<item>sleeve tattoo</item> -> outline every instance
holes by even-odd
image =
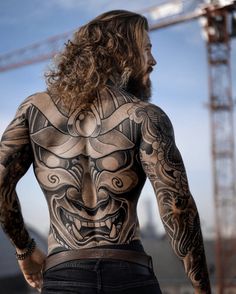
[[[154,189],[157,199],[161,218],[172,246],[175,253],[183,262],[185,270],[192,283],[194,288],[209,292],[210,288],[200,224],[198,213],[194,200],[189,190],[187,178],[183,162],[180,153],[175,144],[173,129],[170,121],[164,112],[155,106],[148,106],[142,120],[142,141],[140,145],[140,156],[143,169],[150,180]]]
[[[24,249],[29,239],[29,235],[24,225],[20,204],[15,190],[17,182],[25,173],[28,169],[32,161],[31,150],[29,142],[29,137],[27,121],[25,116],[26,104],[28,103],[23,103],[19,108],[14,119],[7,128],[2,137],[0,145],[0,221],[3,229],[10,239],[13,244],[20,249]]]

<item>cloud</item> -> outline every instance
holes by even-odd
[[[96,14],[106,11],[116,9],[124,9],[136,11],[139,11],[145,8],[155,5],[157,5],[157,1],[155,0],[138,0],[140,1],[132,0],[128,1],[124,0],[115,1],[105,0],[96,1],[92,0],[80,0],[82,1],[74,0],[51,0],[47,1],[48,5],[55,6],[56,6],[63,9],[77,9],[81,11],[84,11],[88,13],[93,14],[94,11],[96,11]]]
[[[87,0],[87,1],[69,0],[49,0],[48,3],[50,5],[57,6],[64,9],[84,8],[87,6],[88,8],[92,4],[94,9],[98,8],[101,6],[101,2],[99,1]]]
[[[11,17],[8,15],[4,15],[0,17],[0,25],[11,26],[18,24],[18,21],[16,17]]]
[[[11,27],[16,31],[17,27],[22,28],[24,24],[28,24],[29,21],[32,21],[32,25],[33,27],[36,22],[42,22],[42,20],[46,17],[50,10],[50,6],[49,6],[47,1],[45,1],[35,0],[34,2],[29,0],[24,0],[23,4],[20,2],[16,0],[11,0],[13,1],[8,1],[9,3],[4,5],[0,0],[0,26]],[[14,9],[12,7],[13,5]],[[37,9],[34,8],[37,7]]]

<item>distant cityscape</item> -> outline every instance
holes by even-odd
[[[192,294],[192,287],[184,272],[183,265],[177,258],[172,250],[168,240],[165,234],[158,234],[154,225],[153,224],[151,215],[149,213],[150,219],[142,230],[141,234],[143,245],[147,254],[152,255],[154,269],[163,292],[163,294]],[[33,294],[38,292],[28,287],[21,274],[16,261],[13,247],[2,231],[0,229],[0,241],[1,245],[0,260],[1,265],[0,268],[0,288],[2,294]],[[209,271],[213,289],[213,294],[216,293],[215,288],[215,260],[214,247],[215,245],[214,240],[205,240],[205,247]],[[47,248],[47,242],[46,238],[37,233],[35,230],[30,229],[30,233],[35,239],[38,245],[46,252]],[[229,277],[235,285],[236,279],[235,268],[236,260],[232,262],[232,269],[229,269]],[[236,294],[236,287],[234,287],[227,293]]]

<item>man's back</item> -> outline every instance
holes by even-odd
[[[34,167],[36,176],[45,194],[49,207],[51,220],[49,242],[49,252],[60,250],[64,248],[70,249],[92,247],[101,245],[124,244],[139,239],[138,222],[136,212],[137,201],[146,178],[139,159],[139,145],[141,133],[140,125],[134,120],[135,112],[149,103],[141,102],[126,92],[117,89],[113,87],[106,87],[87,108],[78,108],[69,115],[62,112],[56,102],[46,93],[34,95],[26,102],[31,104],[28,114],[28,120],[30,132],[30,139],[34,155]]]
[[[12,188],[33,161],[36,176],[48,202],[51,223],[49,235],[49,254],[68,249],[74,249],[129,244],[133,241],[139,240],[139,229],[136,209],[139,196],[147,175],[152,184],[158,201],[161,218],[176,255],[183,260],[186,272],[192,275],[192,282],[195,287],[207,287],[208,280],[205,263],[205,259],[198,214],[194,201],[189,190],[182,158],[175,144],[172,126],[168,118],[160,108],[151,104],[137,99],[120,89],[106,86],[87,108],[77,108],[68,115],[64,107],[58,107],[56,97],[52,97],[45,93],[37,94],[29,97],[19,108],[15,118],[3,135],[1,154],[3,160],[2,165],[6,167],[2,178],[12,182]],[[192,258],[196,260],[194,266],[189,262]],[[203,277],[198,281],[199,271]],[[13,160],[9,165],[9,158]],[[187,254],[192,247],[191,254]]]

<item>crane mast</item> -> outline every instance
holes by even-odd
[[[230,37],[228,25],[228,9],[222,9],[216,10],[206,9],[206,24],[205,28],[207,35],[207,47],[208,61],[209,83],[209,106],[211,129],[212,163],[213,175],[216,228],[216,269],[218,294],[228,293],[227,291],[236,286],[236,281],[233,282],[233,261],[236,262],[236,244],[235,240],[236,234],[234,227],[236,223],[236,207],[235,164],[234,130],[233,115],[233,109],[232,84],[230,64]]]

